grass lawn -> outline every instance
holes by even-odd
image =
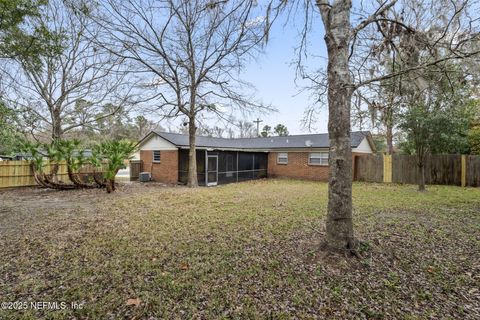
[[[125,185],[112,195],[97,190],[53,191],[37,189],[18,189],[0,192],[0,302],[67,302],[68,308],[61,310],[33,310],[30,306],[25,310],[0,310],[0,319],[139,319],[288,318],[469,319],[480,319],[480,189],[439,186],[429,186],[426,193],[418,193],[415,186],[354,183],[354,219],[357,237],[367,242],[361,258],[325,257],[319,253],[318,248],[323,237],[327,195],[327,184],[289,180],[267,180],[192,190],[182,187],[168,188],[152,185]],[[71,301],[81,305],[82,309],[71,309]]]

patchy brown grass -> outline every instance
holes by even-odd
[[[45,310],[0,310],[0,319],[53,319],[78,318],[82,319],[247,318],[295,318],[462,319],[478,319],[480,315],[480,214],[480,189],[430,186],[427,193],[418,193],[415,186],[354,184],[355,227],[358,237],[365,241],[361,259],[338,257],[320,259],[318,248],[323,236],[327,189],[327,184],[287,180],[267,180],[192,190],[183,187],[163,188],[158,186],[124,185],[117,193],[109,195],[95,190],[55,191],[36,189],[19,189],[0,192],[0,302],[62,302],[82,304],[83,309]]]

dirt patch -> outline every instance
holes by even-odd
[[[173,187],[158,183],[152,183],[144,184],[133,182],[119,183],[116,192],[108,194],[102,189],[55,190],[35,187],[19,188],[13,188],[0,191],[0,219],[2,223],[0,226],[0,232],[7,233],[13,233],[21,231],[23,234],[27,231],[35,233],[32,227],[38,228],[40,224],[54,223],[59,226],[63,223],[68,224],[69,219],[88,221],[94,220],[98,221],[105,218],[108,213],[105,209],[106,204],[113,205],[122,199],[152,193],[158,192],[166,188],[171,188]],[[174,186],[173,188],[182,188]]]
[[[100,202],[110,201],[136,195],[142,193],[147,193],[160,189],[176,187],[181,188],[180,186],[172,186],[159,183],[148,183],[126,182],[124,183],[119,183],[116,192],[107,195],[103,189],[86,189],[64,190],[57,190],[34,187],[0,189],[0,200],[3,204],[1,210],[7,207],[16,212],[21,212],[33,209],[37,210],[48,209],[64,209],[75,208],[80,205],[92,209]]]

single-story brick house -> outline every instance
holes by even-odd
[[[196,141],[196,149],[198,181],[200,185],[213,185],[267,177],[285,177],[327,181],[329,172],[328,163],[328,155],[329,141],[328,134],[309,134],[278,137],[254,138],[240,138],[232,139],[197,136]],[[188,170],[188,158],[189,142],[188,135],[181,134],[152,131],[137,144],[140,151],[140,159],[143,163],[142,171],[151,172],[152,180],[167,183],[186,183]],[[354,157],[372,153],[375,149],[370,132],[366,131],[358,131],[351,134],[352,153]]]

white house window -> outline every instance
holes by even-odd
[[[309,153],[309,157],[308,164],[311,165],[328,165],[328,157],[329,153],[327,152],[318,152],[316,153]]]
[[[160,162],[161,158],[160,151],[158,150],[154,150],[153,153],[153,162]]]
[[[277,163],[280,164],[287,164],[288,162],[288,153],[278,153],[277,156]]]

